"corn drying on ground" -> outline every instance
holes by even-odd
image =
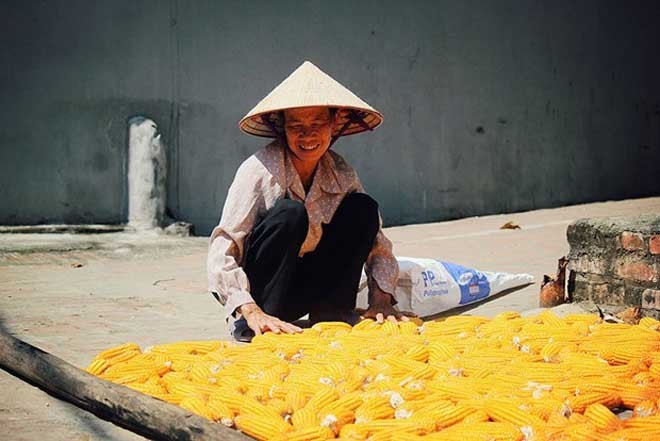
[[[546,310],[536,316],[523,318],[516,312],[501,313],[493,319],[471,316],[452,316],[440,322],[379,324],[367,319],[354,327],[341,323],[320,323],[298,335],[263,334],[247,346],[217,341],[182,342],[158,345],[143,351],[132,342],[100,353],[87,369],[91,373],[177,405],[229,427],[234,427],[257,439],[298,440],[345,439],[396,440],[645,440],[660,440],[660,322],[646,317],[637,325],[603,323],[597,315],[575,314],[560,318]],[[633,418],[621,421],[612,410],[633,409]]]

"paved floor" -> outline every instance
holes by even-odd
[[[116,344],[132,341],[144,347],[155,343],[188,339],[228,339],[227,325],[222,318],[222,311],[205,289],[206,238],[180,238],[151,235],[138,236],[127,233],[107,233],[94,235],[48,234],[0,234],[0,326],[20,338],[79,366],[86,366],[95,353]],[[386,235],[393,241],[396,255],[438,258],[484,270],[530,273],[536,277],[537,283],[473,308],[469,313],[491,316],[503,310],[528,310],[537,307],[539,286],[543,273],[554,274],[558,258],[567,253],[566,226],[576,218],[660,213],[660,197],[643,199],[598,203],[512,214],[470,218],[447,222],[387,228]],[[49,396],[0,370],[0,440],[136,440],[141,438]],[[518,230],[499,230],[500,225],[511,220],[522,227]]]

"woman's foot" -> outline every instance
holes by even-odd
[[[255,334],[253,330],[249,327],[245,318],[238,318],[234,323],[234,328],[232,332],[233,337],[236,341],[240,342],[244,342],[248,343],[251,342]]]

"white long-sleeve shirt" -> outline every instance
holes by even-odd
[[[290,152],[277,141],[273,142],[250,157],[241,164],[229,189],[219,224],[214,229],[210,237],[207,265],[209,291],[218,293],[228,313],[232,313],[243,304],[254,301],[250,293],[249,281],[242,267],[245,256],[245,243],[250,233],[276,201],[284,197],[304,203],[309,219],[308,233],[300,249],[300,257],[316,248],[322,236],[322,223],[328,224],[345,195],[352,192],[366,193],[355,171],[337,152],[329,150],[320,159],[308,194],[306,194],[299,176],[289,156]],[[365,271],[370,282],[375,282],[385,292],[394,294],[398,274],[398,264],[392,253],[392,245],[380,228],[365,264]]]

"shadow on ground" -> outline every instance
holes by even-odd
[[[525,288],[536,283],[532,282],[527,284],[505,290],[493,295],[482,301],[455,308],[435,314],[429,316],[421,317],[422,320],[428,321],[442,319],[450,316],[463,314],[483,305],[489,303],[514,292]]]
[[[59,423],[63,423],[69,426],[74,426],[81,435],[80,440],[91,439],[100,440],[131,441],[143,440],[143,438],[99,418],[93,414],[74,405],[64,400],[52,393],[43,389],[31,380],[12,369],[11,363],[18,361],[17,357],[3,357],[8,365],[1,368],[12,376],[19,380],[37,388],[56,399],[53,402],[52,411],[48,411],[46,415],[47,419],[55,418]],[[19,342],[24,342],[18,337],[14,336],[12,332],[8,329],[6,317],[0,312],[0,333],[8,335],[18,339]],[[32,352],[47,352],[35,346]],[[20,351],[24,354],[31,351]],[[20,343],[14,343],[18,346],[22,346]],[[22,385],[18,387],[26,387]]]

